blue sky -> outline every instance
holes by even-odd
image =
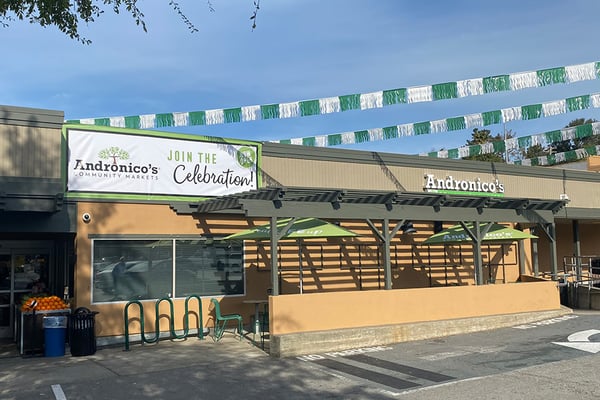
[[[51,27],[44,28],[13,20],[8,28],[0,28],[4,56],[0,66],[0,104],[62,110],[66,119],[74,119],[191,111],[288,102],[455,81],[599,61],[596,28],[600,7],[598,0],[475,1],[333,0],[261,0],[256,29],[251,30],[252,0],[210,0],[216,12],[209,12],[206,1],[180,0],[179,5],[200,31],[192,35],[165,0],[139,1],[149,32],[145,34],[125,11],[118,15],[108,12],[81,32],[94,43],[86,46],[72,40]],[[600,81],[592,81],[432,102],[397,105],[365,111],[353,111],[319,116],[196,127],[163,128],[167,131],[265,141],[346,132],[440,119],[600,92]],[[410,154],[463,146],[472,133],[468,130],[349,145],[344,148]],[[561,128],[577,117],[600,119],[600,109],[593,109],[547,118],[509,123],[506,127],[521,137]],[[502,124],[489,127],[493,134],[503,132]]]

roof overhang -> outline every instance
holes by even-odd
[[[565,200],[551,200],[499,197],[465,196],[418,192],[331,189],[299,187],[269,187],[187,204],[186,208],[195,216],[207,213],[239,213],[247,217],[306,217],[348,219],[387,219],[394,220],[407,219],[431,221],[494,221],[532,223],[551,223],[554,219],[554,215],[566,205]]]

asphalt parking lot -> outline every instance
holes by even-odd
[[[193,338],[177,341],[166,340],[152,345],[132,345],[130,351],[124,351],[124,346],[102,347],[93,355],[81,357],[23,357],[3,354],[0,359],[0,398],[9,400],[32,399],[175,399],[228,398],[259,399],[430,399],[434,398],[455,399],[473,398],[504,399],[597,399],[600,391],[595,384],[600,378],[600,325],[600,314],[596,312],[575,312],[572,316],[521,326],[423,341],[353,349],[345,351],[281,359],[273,358],[252,343],[250,336],[240,340],[227,333],[219,343],[209,337],[204,340]]]

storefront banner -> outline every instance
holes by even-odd
[[[69,129],[67,133],[68,149],[67,190],[73,192],[128,193],[154,195],[219,196],[257,189],[257,166],[259,150],[258,145],[246,144],[217,143],[210,141],[191,140]]]

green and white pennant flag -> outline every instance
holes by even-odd
[[[567,84],[581,81],[598,79],[600,75],[600,61],[588,63],[517,73],[405,88],[390,89],[360,94],[341,95],[319,99],[295,101],[286,103],[244,106],[231,108],[196,111],[95,118],[87,118],[76,120],[67,120],[66,123],[144,129],[224,124],[273,119],[281,119],[321,115],[356,110],[367,110],[399,104],[407,104],[460,98],[504,91],[513,91],[559,84]],[[529,119],[541,111],[536,109],[526,110],[525,117],[522,110],[507,110],[502,115],[508,120]],[[545,113],[560,113],[561,104],[548,104]]]
[[[385,140],[418,135],[476,128],[518,120],[542,118],[589,108],[600,108],[600,94],[587,94],[575,97],[543,103],[502,109],[431,121],[412,123],[380,128],[375,128],[358,131],[321,135],[279,140],[273,142],[309,146],[324,147],[345,144],[352,144],[368,142],[378,140]],[[431,157],[448,158],[457,158],[458,154],[449,157],[446,150],[439,150],[447,155],[437,155],[430,153]],[[511,150],[517,147],[510,140],[507,144]]]

